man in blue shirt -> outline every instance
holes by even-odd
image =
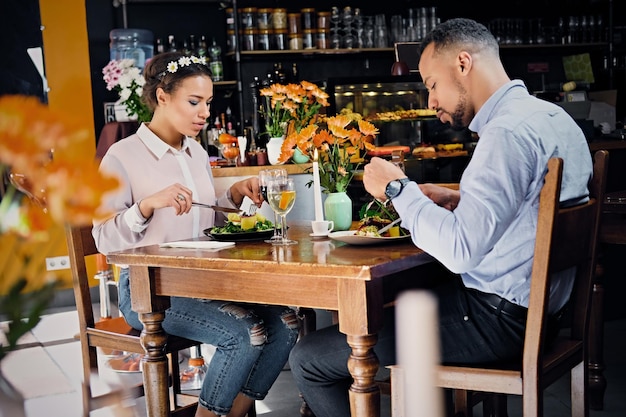
[[[428,106],[437,111],[437,118],[455,128],[467,127],[478,135],[479,139],[471,160],[461,178],[459,192],[434,185],[411,182],[400,168],[380,158],[374,158],[366,165],[363,179],[366,190],[374,197],[382,200],[391,199],[402,220],[402,226],[410,231],[414,243],[437,259],[451,274],[432,290],[439,299],[439,322],[441,358],[444,363],[478,363],[519,358],[522,349],[537,221],[538,202],[549,158],[563,157],[564,167],[560,201],[565,204],[575,204],[588,198],[587,184],[592,174],[591,156],[583,132],[562,108],[530,95],[522,81],[509,79],[500,59],[498,43],[485,26],[469,19],[452,19],[438,25],[421,44],[419,70],[429,93]],[[305,400],[317,417],[350,416],[348,392],[351,381],[346,362],[351,350],[335,326],[310,334],[297,344],[290,356],[291,369]],[[395,342],[393,313],[387,310],[385,323],[374,350],[382,365],[395,363]],[[556,314],[567,303],[573,284],[573,270],[553,278],[550,312]]]

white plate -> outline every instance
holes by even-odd
[[[410,235],[395,237],[375,237],[356,235],[356,230],[349,230],[347,231],[343,231],[331,232],[328,236],[332,239],[353,245],[370,245],[381,244],[396,243],[410,239]]]

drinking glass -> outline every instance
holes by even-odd
[[[287,178],[275,178],[270,181],[267,186],[267,190],[268,200],[271,207],[277,214],[281,216],[282,231],[282,235],[281,239],[271,243],[275,245],[288,245],[297,244],[298,242],[287,238],[287,231],[286,216],[292,208],[295,202],[296,194],[295,186],[293,178]]]
[[[238,157],[240,153],[240,150],[237,143],[229,143],[225,144],[222,144],[221,148],[221,152],[223,156],[228,162],[228,166],[235,166]]]
[[[258,177],[261,194],[264,200],[269,204],[269,201],[267,193],[267,187],[269,182],[273,179],[287,178],[288,175],[286,169],[282,168],[275,168],[271,169],[266,169],[259,171]],[[280,229],[278,226],[279,218],[278,214],[274,210],[274,233],[272,237],[265,242],[270,243],[281,240],[281,234],[282,226]]]

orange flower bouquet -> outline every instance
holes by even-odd
[[[311,123],[300,131],[291,133],[286,139],[282,146],[279,162],[285,162],[289,160],[297,149],[313,160],[317,149],[318,156],[320,179],[320,184],[326,193],[345,192],[356,171],[364,159],[365,153],[375,147],[373,143],[378,130],[373,124],[358,117],[358,113],[336,115],[331,117],[322,117],[319,123]]]
[[[306,81],[302,81],[298,84],[273,84],[269,87],[260,90],[260,95],[266,99],[264,114],[266,121],[266,131],[272,137],[278,137],[287,134],[288,125],[292,120],[294,129],[297,133],[304,127],[308,125],[318,114],[321,108],[329,105],[328,100],[328,94],[314,84]]]

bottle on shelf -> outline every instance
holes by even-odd
[[[213,82],[223,81],[224,77],[223,70],[223,64],[221,58],[221,48],[216,41],[214,37],[212,43],[209,49],[210,59],[210,67],[213,77]]]
[[[226,123],[227,133],[237,137],[236,121],[234,117],[233,116],[230,106],[227,106],[226,113]]]
[[[165,52],[165,46],[161,38],[157,38],[156,41],[156,52],[157,54]]]
[[[178,50],[177,43],[174,35],[168,35],[168,40],[167,51],[170,52],[174,52]]]
[[[263,114],[263,104],[260,98],[259,90],[262,85],[258,76],[254,76],[253,80],[250,84],[250,88],[252,97],[253,110],[252,115],[252,130],[251,128],[252,143],[256,145],[257,148],[263,148],[267,140],[264,133],[265,121]]]
[[[205,35],[201,35],[201,37],[198,43],[196,51],[196,55],[199,57],[206,57],[208,52],[208,46],[206,41],[206,37]]]
[[[192,51],[192,50],[189,45],[189,43],[186,39],[185,41],[184,39],[182,49],[182,53],[187,56],[190,56]]]
[[[197,48],[197,44],[196,40],[195,35],[191,34],[192,35],[189,35],[188,41],[189,55],[195,54]]]

